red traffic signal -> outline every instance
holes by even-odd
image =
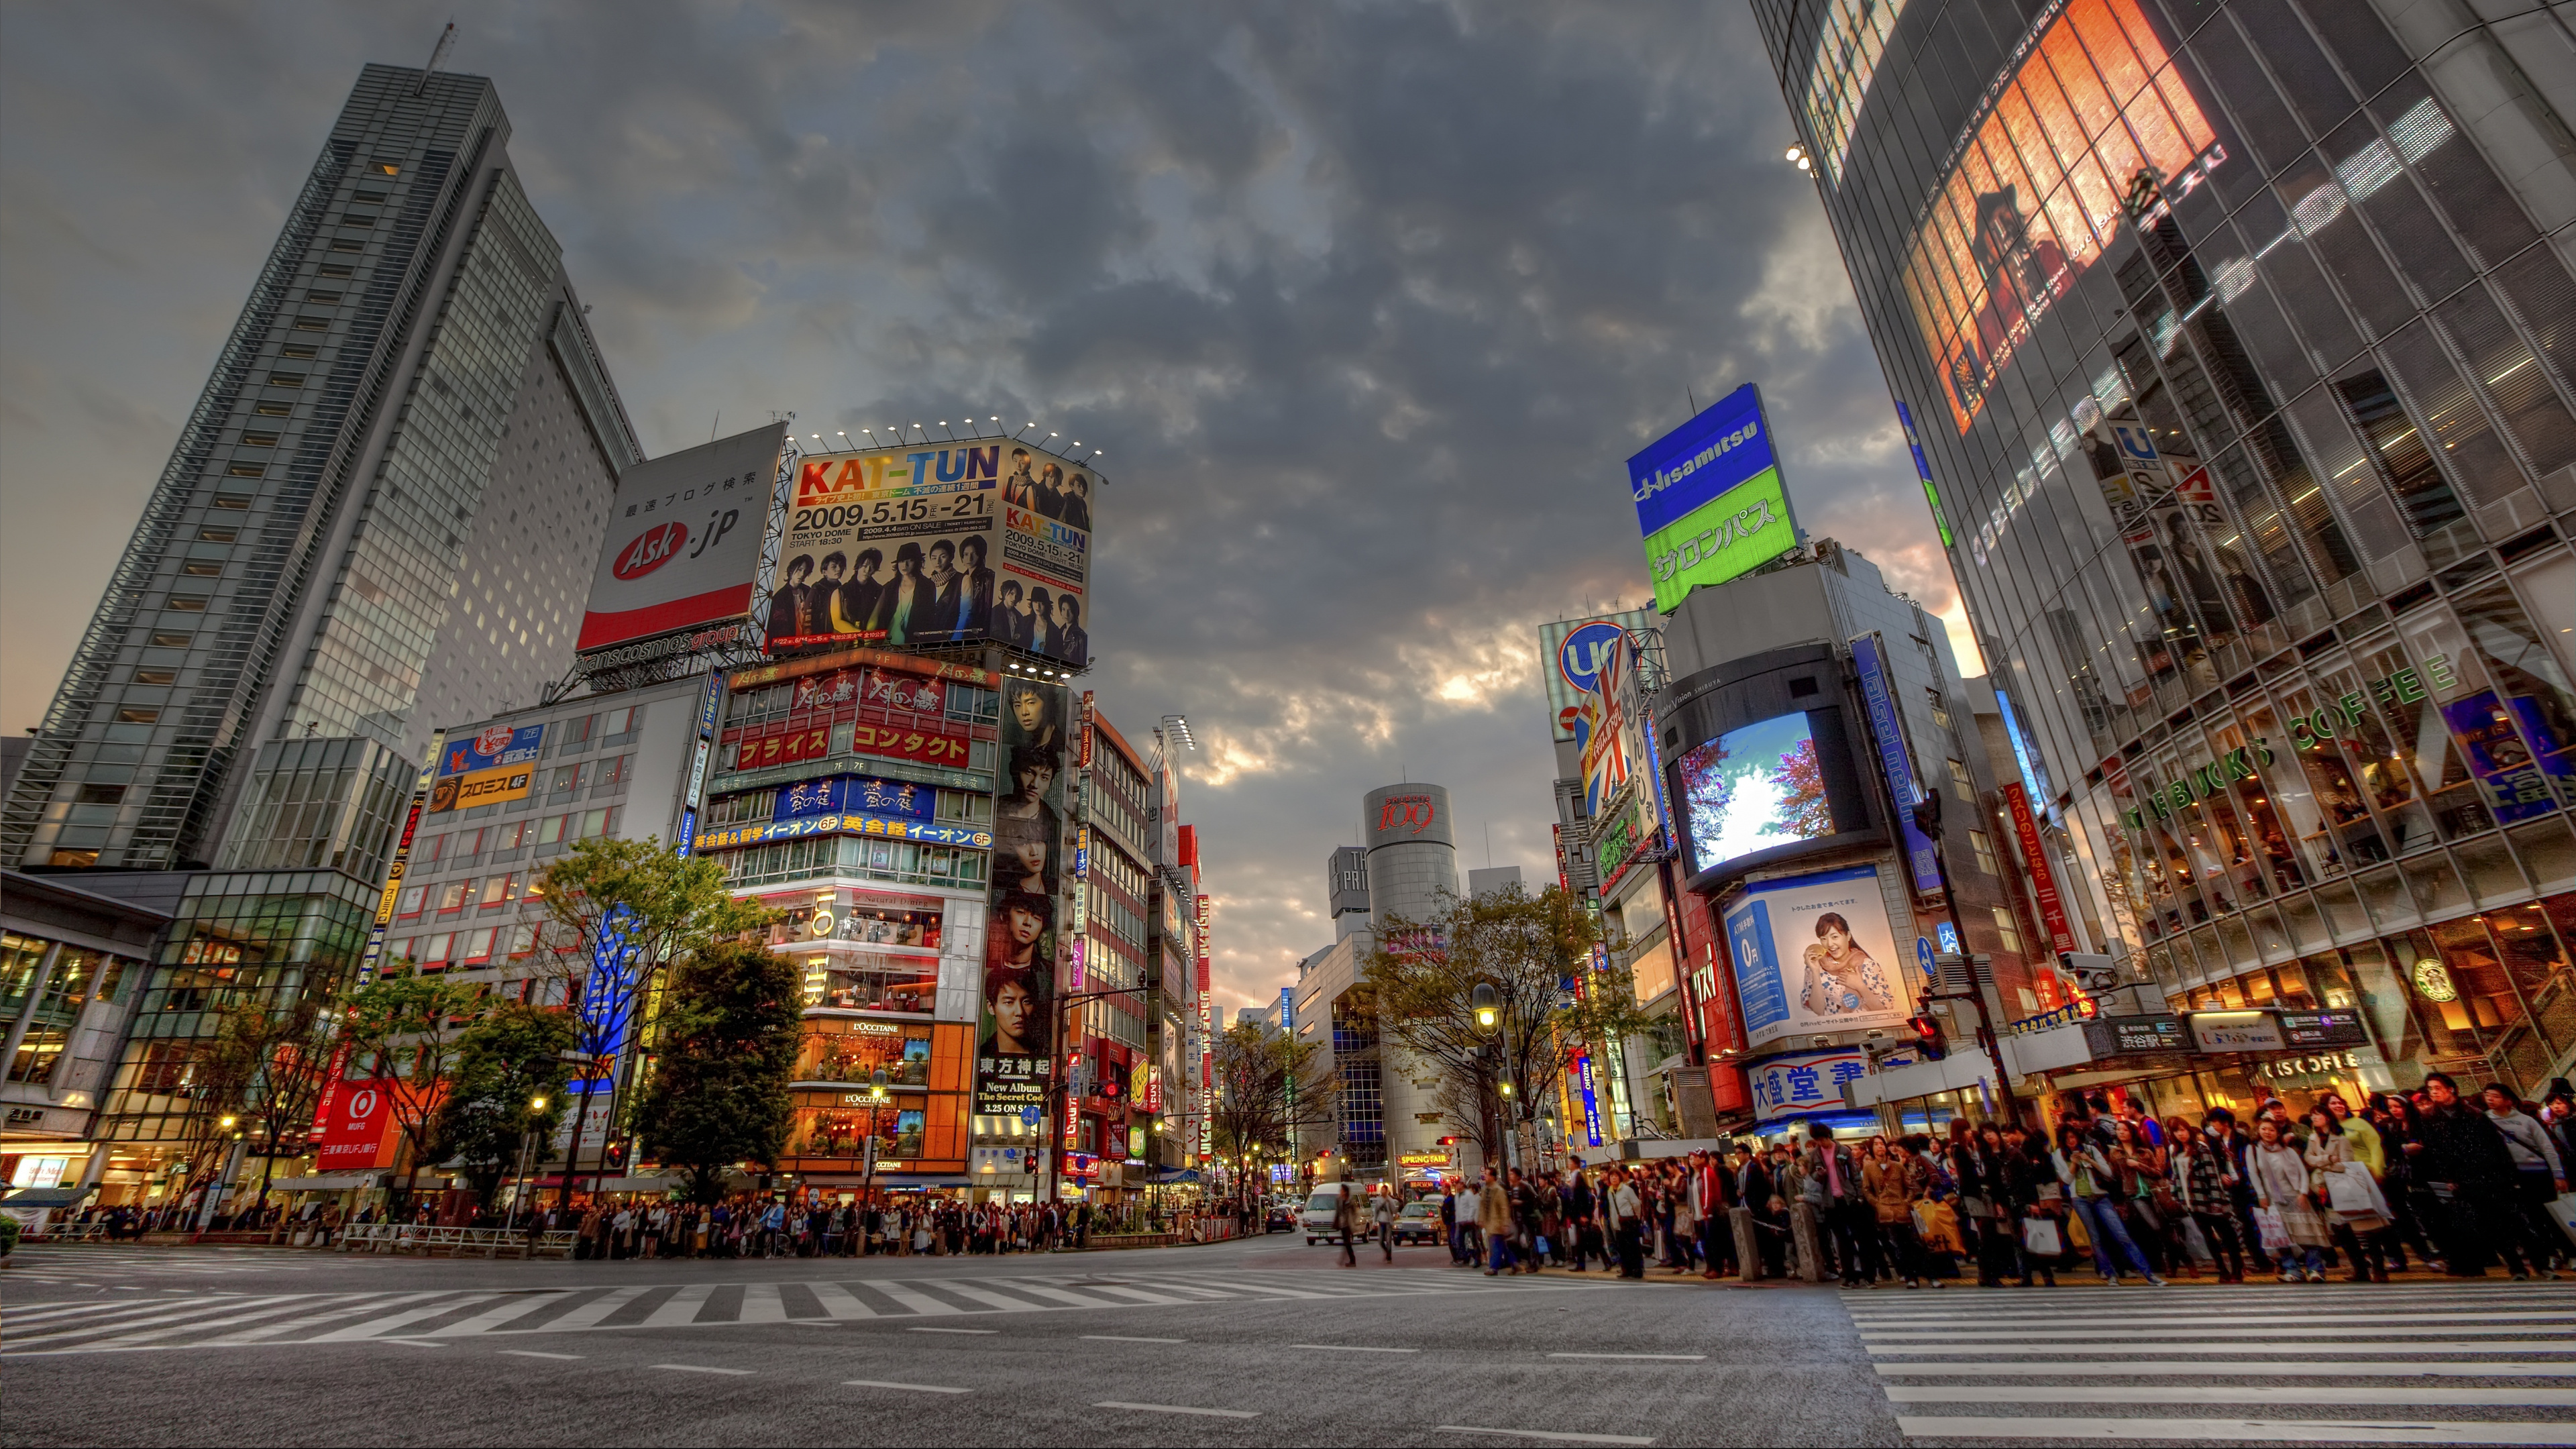
[[[1928,1014],[1909,1017],[1907,1025],[1914,1037],[1914,1044],[1920,1059],[1926,1061],[1939,1061],[1946,1055],[1946,1046],[1941,1026],[1936,1018]]]

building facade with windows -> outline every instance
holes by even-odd
[[[2154,1109],[2411,1086],[2432,1069],[2533,1091],[2576,1061],[2576,690],[2576,376],[2576,152],[2570,21],[2562,9],[2380,0],[1988,0],[1755,0],[1755,11],[1948,548],[2072,935],[2148,975],[2168,1008],[2358,1016],[2337,1051],[2236,1051],[2135,1074]]]
[[[0,877],[0,1023],[5,1023],[0,1104],[7,1118],[0,1130],[0,1188],[58,1194],[66,1207],[77,1201],[81,1190],[103,1185],[110,1166],[121,1165],[118,1192],[130,1193],[147,1165],[130,1157],[115,1164],[91,1131],[137,998],[186,876],[175,873],[121,876],[118,895],[92,891],[63,880],[11,872]]]
[[[805,1024],[787,1152],[777,1167],[803,1185],[836,1193],[865,1187],[962,1187],[968,1182],[973,1128],[969,1107],[980,1006],[994,832],[1001,676],[983,669],[884,650],[850,649],[786,660],[729,674],[696,848],[723,864],[730,888],[777,911],[771,946],[801,965]],[[890,1102],[874,1102],[868,1088],[876,1070],[888,1073]]]
[[[386,794],[402,792],[435,726],[531,701],[565,669],[617,474],[641,457],[561,259],[510,158],[511,125],[489,80],[371,64],[361,74],[247,299],[0,811],[0,857],[18,868],[344,868],[363,878],[383,865]],[[292,798],[309,825],[287,850],[258,806]]]

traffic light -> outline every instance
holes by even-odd
[[[1946,1055],[1946,1047],[1941,1026],[1936,1018],[1928,1014],[1910,1017],[1907,1024],[1913,1035],[1918,1056],[1921,1061],[1939,1061]]]

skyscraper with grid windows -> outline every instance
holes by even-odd
[[[0,860],[17,867],[339,869],[366,880],[380,875],[401,798],[436,725],[530,704],[566,666],[616,476],[641,455],[550,233],[522,188],[508,152],[511,129],[493,84],[482,78],[371,64],[364,69],[252,290],[10,790],[0,822]]]
[[[215,1170],[305,1150],[301,1128],[223,1148],[219,1099],[202,1090],[207,1048],[228,1021],[335,991],[353,978],[413,781],[436,728],[532,706],[568,665],[618,476],[642,456],[561,260],[509,157],[510,124],[488,79],[374,65],[364,68],[231,332],[0,812],[0,865],[63,875],[169,915],[109,1074],[61,1084],[55,1105],[94,1111],[87,1142],[53,1142],[111,1202],[170,1202]]]

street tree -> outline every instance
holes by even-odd
[[[701,947],[681,962],[661,1000],[654,1054],[634,1115],[644,1151],[686,1174],[688,1194],[696,1203],[711,1204],[721,1196],[727,1174],[739,1163],[774,1164],[785,1148],[792,1103],[788,1089],[799,1050],[801,983],[796,964],[757,941],[723,941]]]
[[[277,1156],[309,1132],[326,1072],[331,1030],[318,999],[307,998],[279,1004],[246,1000],[226,1013],[210,1048],[215,1078],[236,1085],[226,1094],[245,1140],[254,1143],[262,1158],[261,1184],[255,1208],[264,1210]]]
[[[736,899],[726,891],[721,864],[704,856],[685,856],[654,838],[628,840],[597,837],[578,841],[545,869],[535,888],[545,916],[540,968],[553,978],[552,998],[577,1007],[576,1054],[586,1062],[580,1091],[586,1100],[603,1074],[613,1083],[626,1079],[616,1060],[672,964],[704,947],[762,929],[772,913],[755,903]],[[568,1208],[588,1114],[576,1119],[566,1155],[561,1200]]]
[[[1598,926],[1578,899],[1554,885],[1533,896],[1516,883],[1469,897],[1451,897],[1441,911],[1420,921],[1389,915],[1368,966],[1381,1038],[1463,1084],[1477,1111],[1474,1131],[1490,1163],[1503,1161],[1502,1138],[1535,1119],[1538,1105],[1557,1091],[1573,1053],[1596,1041],[1620,1038],[1648,1027],[1625,968],[1592,969],[1592,948],[1601,937]],[[1492,988],[1494,1021],[1480,1023],[1474,1003],[1478,985]]]
[[[387,974],[342,998],[340,1033],[356,1076],[374,1080],[394,1124],[411,1150],[401,1202],[407,1204],[422,1167],[443,1157],[437,1137],[438,1107],[457,1063],[460,1040],[483,1009],[479,990],[442,975]]]
[[[1299,1129],[1336,1121],[1337,1084],[1332,1074],[1318,1070],[1319,1043],[1300,1043],[1287,1034],[1253,1024],[1238,1024],[1217,1037],[1214,1053],[1216,1104],[1211,1126],[1216,1157],[1256,1170],[1262,1162],[1296,1157]],[[1247,1195],[1239,1182],[1238,1197]]]
[[[457,1039],[453,1080],[439,1109],[431,1135],[440,1160],[459,1160],[479,1203],[488,1203],[504,1175],[521,1156],[532,1133],[541,1140],[550,1136],[563,1112],[563,1091],[569,1068],[564,1055],[572,1049],[578,1029],[567,1011],[520,1003],[504,1003],[466,1028]]]

